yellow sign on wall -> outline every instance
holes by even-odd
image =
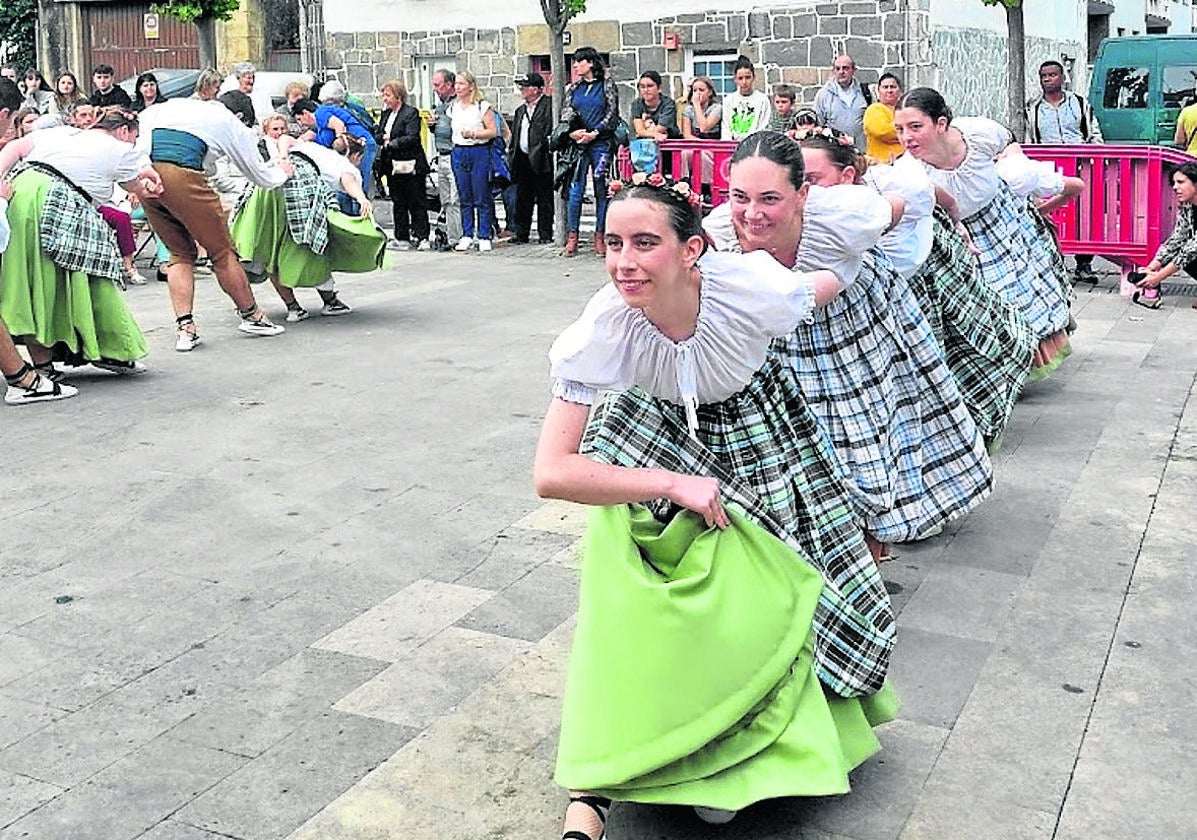
[[[159,39],[159,14],[151,12],[143,15],[143,21],[144,37],[147,39]]]

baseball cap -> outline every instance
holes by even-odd
[[[544,79],[541,74],[534,72],[530,72],[524,76],[518,77],[514,80],[515,85],[520,86],[532,86],[542,88],[546,85]]]

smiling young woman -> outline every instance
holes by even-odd
[[[709,251],[696,210],[683,190],[646,184],[619,190],[612,199],[605,234],[608,284],[551,348],[553,396],[538,443],[533,476],[540,495],[596,505],[584,546],[579,614],[564,701],[556,780],[570,791],[563,836],[575,840],[599,840],[611,800],[691,805],[704,821],[727,822],[737,810],[765,798],[847,792],[847,771],[879,749],[871,727],[894,714],[894,697],[885,682],[894,629],[889,597],[859,532],[848,519],[832,452],[783,359],[784,336],[838,290],[837,278],[828,271],[791,272],[766,254],[728,254]],[[600,390],[611,394],[587,424]]]

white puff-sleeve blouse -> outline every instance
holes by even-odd
[[[1060,195],[1064,190],[1064,176],[1051,162],[1033,160],[1022,154],[1009,154],[998,160],[995,165],[998,174],[1007,184],[1015,195],[1025,198],[1045,199]]]
[[[951,127],[959,131],[966,143],[966,154],[961,164],[954,169],[939,169],[927,164],[927,171],[934,184],[943,189],[956,199],[961,218],[968,218],[988,206],[996,196],[999,189],[1000,179],[993,160],[1012,140],[1009,131],[999,123],[984,117],[963,117],[952,120]]]
[[[913,276],[927,259],[932,248],[934,229],[932,216],[936,202],[934,186],[920,163],[909,155],[903,155],[890,164],[869,166],[863,180],[883,195],[896,195],[903,199],[905,208],[899,223],[881,237],[878,245],[890,260],[900,276],[907,279]]]
[[[860,185],[839,185],[828,188],[811,185],[805,202],[801,239],[798,246],[795,271],[831,270],[845,287],[854,283],[861,270],[863,253],[877,244],[892,221],[892,207],[871,187]],[[725,202],[713,210],[704,221],[704,227],[719,251],[740,251],[740,245],[732,223],[730,202]]]
[[[694,335],[679,342],[664,336],[641,310],[628,307],[612,283],[593,295],[580,317],[557,338],[549,352],[554,396],[570,402],[592,405],[599,390],[624,390],[637,385],[653,396],[686,407],[692,433],[696,430],[696,405],[721,402],[741,391],[764,364],[772,339],[789,334],[815,306],[814,285],[809,275],[790,271],[763,251],[744,255],[709,251],[697,262],[701,274],[700,307]]]

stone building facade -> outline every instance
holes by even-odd
[[[940,89],[958,112],[1005,118],[1005,33],[979,29],[932,26],[932,0],[844,0],[736,10],[716,10],[666,15],[649,20],[574,20],[569,27],[571,46],[590,45],[609,57],[611,74],[621,84],[621,103],[626,111],[635,96],[635,80],[648,68],[661,73],[672,96],[682,97],[697,63],[709,56],[747,55],[756,63],[761,88],[784,81],[797,89],[799,102],[812,102],[836,55],[845,51],[856,59],[861,80],[871,84],[885,71],[897,72],[907,88],[929,84]],[[403,78],[418,105],[428,106],[426,75],[430,60],[451,58],[456,68],[473,71],[483,92],[507,114],[519,103],[512,79],[534,68],[548,51],[548,32],[542,23],[515,24],[509,26],[406,31],[328,32],[324,59],[328,68],[368,99],[387,78]],[[1031,37],[1027,44],[1028,90],[1035,89],[1034,68],[1046,57],[1082,54],[1079,39]]]

